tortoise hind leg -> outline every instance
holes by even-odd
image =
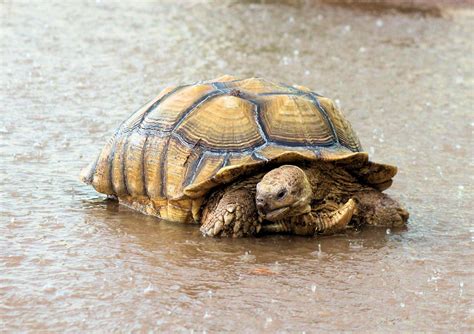
[[[203,210],[201,232],[207,236],[227,236],[238,237],[256,235],[260,230],[260,225],[255,204],[254,195],[248,189],[228,189],[216,193],[212,195]]]
[[[358,226],[369,225],[375,226],[398,227],[404,226],[409,217],[409,213],[395,200],[377,190],[365,191],[359,193],[354,196],[357,202],[357,211],[353,218],[354,225]]]

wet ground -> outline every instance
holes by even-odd
[[[465,332],[474,331],[473,170],[473,20],[469,10],[441,17],[415,13],[371,12],[324,5],[243,2],[136,4],[130,7],[97,1],[80,4],[3,2],[0,6],[1,93],[0,132],[0,332],[30,331],[144,331],[155,330],[306,332],[338,330],[365,331],[448,331]],[[227,73],[243,77],[262,76],[272,80],[305,85],[338,101],[374,160],[396,164],[401,169],[388,193],[405,203],[412,215],[406,231],[378,229],[325,238],[304,238],[281,236],[235,240],[202,238],[196,226],[173,225],[103,200],[93,189],[78,182],[78,171],[93,158],[108,136],[124,118],[168,84],[212,78]]]

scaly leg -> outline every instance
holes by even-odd
[[[256,235],[260,230],[261,225],[258,221],[258,216],[255,204],[255,195],[249,190],[244,188],[234,189],[230,189],[219,191],[211,196],[203,211],[201,231],[205,236],[227,236],[238,237]]]
[[[358,193],[354,197],[357,203],[357,211],[353,218],[354,224],[357,226],[369,225],[376,226],[397,227],[404,226],[409,217],[409,213],[396,201],[387,195],[375,190],[371,191],[366,191]]]
[[[352,217],[356,210],[356,204],[354,200],[350,199],[343,205],[333,211],[326,213],[312,211],[312,212],[306,214],[285,219],[279,222],[263,225],[262,226],[262,232],[267,233],[289,233],[299,235],[332,234],[345,230]]]

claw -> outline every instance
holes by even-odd
[[[239,208],[238,207],[235,213],[236,215],[236,219],[237,219],[239,220],[242,216],[242,210]]]
[[[320,231],[323,231],[335,228],[345,228],[352,218],[356,208],[356,204],[353,199],[349,199],[341,208],[332,212],[326,216],[320,217],[320,221],[321,225],[319,228]]]
[[[205,229],[201,229],[202,233],[206,236],[212,236],[212,228],[209,228]]]
[[[248,234],[250,226],[249,227],[249,222],[246,221],[244,224],[243,228],[243,232],[246,236]]]
[[[235,216],[234,214],[227,212],[224,216],[224,221],[226,226],[228,225],[234,220]]]
[[[234,233],[236,233],[240,230],[242,222],[240,221],[242,220],[238,220],[235,224],[233,230]]]
[[[218,235],[219,231],[220,233],[222,229],[224,224],[223,223],[220,219],[214,226],[213,231],[214,236],[217,235]]]

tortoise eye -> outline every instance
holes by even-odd
[[[287,193],[286,189],[282,189],[284,190],[280,190],[277,195],[278,200],[279,199],[282,199],[286,194]]]

